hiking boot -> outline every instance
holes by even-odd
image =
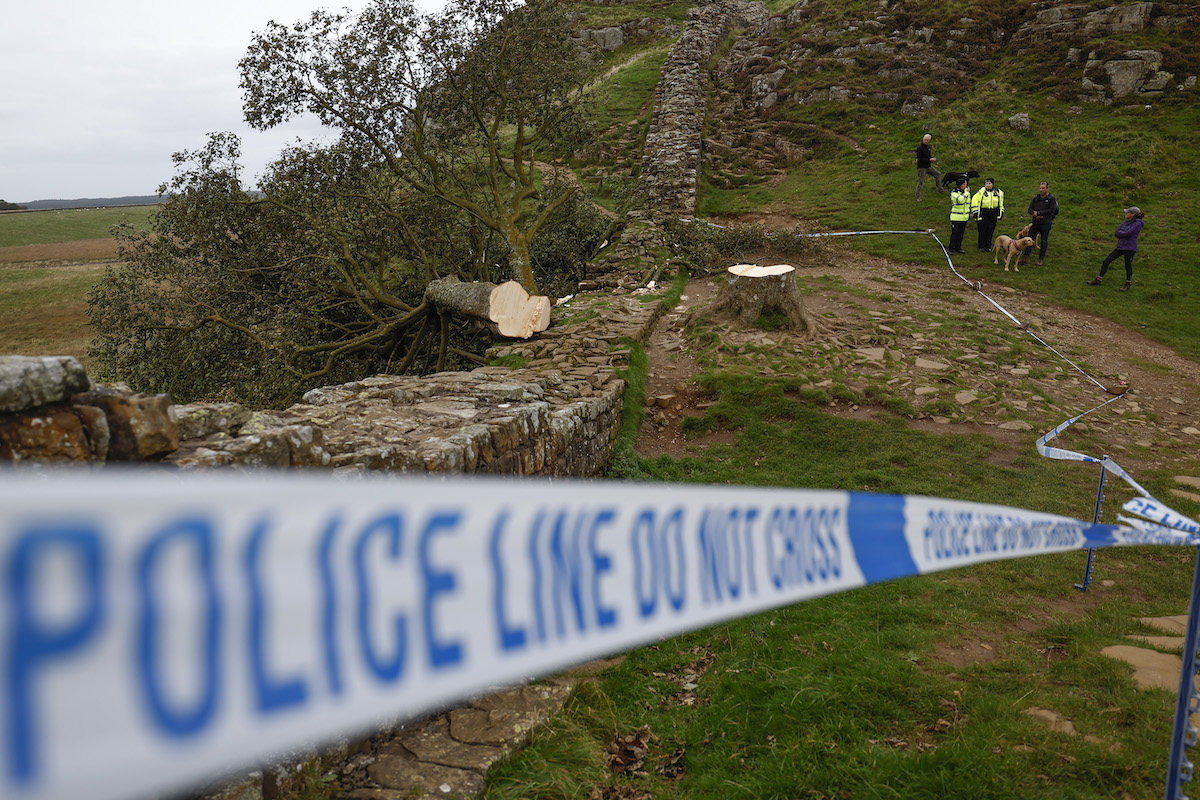
[[[1086,284],[1090,285],[1097,286],[1101,285],[1102,279],[1098,276],[1086,282]]]
[[[1131,281],[1126,281],[1122,287],[1118,290],[1123,292],[1128,291],[1131,287]]]

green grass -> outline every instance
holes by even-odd
[[[86,366],[89,362],[87,353],[92,333],[86,313],[85,297],[92,286],[103,277],[104,266],[96,264],[66,264],[52,267],[12,265],[0,265],[0,355],[73,355]]]
[[[914,202],[915,178],[912,151],[924,131],[934,133],[934,151],[943,170],[974,168],[1005,191],[1006,214],[996,232],[1014,234],[1027,220],[1025,210],[1041,179],[1049,181],[1062,209],[1051,233],[1046,265],[1007,273],[993,266],[991,256],[970,252],[955,262],[968,277],[1046,295],[1052,302],[1109,318],[1172,347],[1191,358],[1200,358],[1200,314],[1194,313],[1193,298],[1200,296],[1200,221],[1193,210],[1200,179],[1191,132],[1200,124],[1200,107],[1175,105],[1168,114],[1137,107],[1076,106],[1044,99],[1032,107],[1033,131],[1015,132],[1004,122],[1010,114],[1029,107],[1026,97],[1003,95],[1001,100],[975,96],[950,105],[925,123],[904,118],[878,119],[850,130],[863,152],[843,144],[831,157],[802,163],[780,185],[743,188],[706,188],[700,202],[702,214],[727,215],[765,209],[791,215],[833,230],[934,230],[943,243],[949,241],[948,195],[926,191],[923,204]],[[1134,291],[1118,295],[1114,287],[1085,286],[1116,242],[1111,233],[1123,219],[1122,208],[1138,204],[1147,216],[1134,265]],[[945,265],[944,255],[930,238],[915,236],[847,237],[850,246],[901,261]],[[965,242],[973,247],[976,236],[972,223]]]
[[[647,105],[652,103],[655,89],[669,50],[666,46],[659,45],[635,54],[604,81],[599,111],[601,115],[595,120],[599,125],[623,123],[627,124],[648,110]]]
[[[1125,634],[1148,632],[1138,618],[1181,613],[1187,602],[1193,554],[1183,549],[1135,548],[1099,551],[1095,586],[1086,596],[1072,587],[1082,576],[1084,553],[1025,558],[884,583],[695,632],[637,649],[586,687],[548,728],[534,733],[531,744],[491,771],[483,798],[538,797],[773,798],[1088,797],[1161,797],[1173,708],[1171,693],[1135,690],[1126,665],[1099,655],[1104,646],[1126,643]],[[845,489],[930,495],[1018,505],[1079,517],[1088,513],[1095,493],[1095,470],[1028,455],[1001,467],[988,461],[1000,447],[990,436],[939,436],[909,429],[901,417],[864,421],[833,418],[794,392],[789,383],[728,371],[709,371],[701,383],[715,401],[706,414],[718,428],[737,432],[734,444],[711,444],[687,459],[660,458],[624,464],[649,480]],[[642,730],[649,747],[639,775],[617,774],[602,768],[610,741]],[[1047,708],[1072,721],[1079,735],[1056,734],[1024,712],[1032,708]],[[1151,475],[1151,490],[1164,491],[1169,476]],[[631,373],[646,368],[635,358]]]
[[[123,223],[128,223],[139,229],[147,229],[149,216],[156,210],[158,206],[130,206],[122,207],[39,211],[0,214],[0,247],[45,244],[56,244],[108,237],[113,226]]]

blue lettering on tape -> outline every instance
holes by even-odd
[[[430,666],[435,669],[443,668],[459,664],[463,658],[463,647],[459,641],[442,641],[437,634],[434,621],[434,607],[439,595],[452,593],[458,584],[453,572],[436,568],[432,562],[430,550],[433,538],[441,533],[454,530],[460,522],[460,514],[446,512],[433,515],[426,524],[420,538],[419,556],[424,588],[424,594],[422,603],[424,628]]]
[[[539,642],[546,642],[546,633],[544,611],[542,599],[542,589],[544,577],[540,549],[540,542],[545,516],[544,512],[539,511],[535,518],[529,540],[528,552],[532,571],[531,592],[531,604],[535,621],[537,638]]]
[[[403,676],[407,651],[407,618],[402,614],[396,614],[391,621],[395,639],[389,656],[381,654],[371,636],[372,602],[371,584],[367,576],[367,548],[372,537],[378,535],[385,536],[386,554],[393,563],[401,558],[403,521],[399,514],[391,513],[379,517],[364,527],[355,544],[355,573],[358,599],[357,626],[360,648],[365,661],[377,679],[385,683],[395,682]]]
[[[753,548],[753,525],[759,514],[757,509],[732,507],[728,509],[705,509],[702,515],[698,532],[700,554],[701,598],[705,604],[723,600],[726,593],[730,599],[737,599],[746,588],[752,593],[757,591],[754,575]]]
[[[489,551],[493,582],[493,612],[495,620],[495,628],[499,636],[499,646],[504,651],[509,652],[524,648],[528,636],[525,629],[514,624],[510,623],[506,609],[506,574],[501,552],[501,540],[508,517],[508,511],[501,511],[496,518],[489,541]]]
[[[648,508],[637,514],[632,528],[630,545],[632,554],[634,595],[637,599],[639,614],[644,620],[656,614],[659,598],[665,594],[668,604],[677,612],[683,609],[686,602],[687,576],[686,550],[684,540],[684,514],[681,508],[673,508],[658,525],[655,510]]]
[[[9,639],[5,644],[5,672],[7,763],[6,773],[18,784],[30,784],[36,779],[40,764],[37,749],[40,738],[35,707],[38,674],[55,660],[83,647],[105,622],[104,561],[100,534],[91,525],[33,526],[17,535],[3,576],[8,589],[5,605],[11,620]],[[37,575],[42,561],[55,557],[70,558],[78,577],[78,585],[84,587],[82,604],[73,619],[55,624],[40,618],[36,604]]]
[[[658,607],[660,596],[665,595],[672,608],[678,613],[688,601],[688,552],[684,546],[683,525],[683,508],[670,511],[660,525],[653,509],[643,509],[636,517],[630,535],[630,550],[634,556],[634,595],[637,600],[637,610],[642,619],[650,618]]]
[[[582,515],[576,518],[573,526],[568,526],[568,512],[560,510],[555,521],[550,541],[553,590],[552,595],[556,631],[560,639],[565,636],[565,606],[569,600],[574,610],[577,632],[585,630],[582,589],[583,567],[579,538],[584,519]]]
[[[138,561],[136,576],[138,615],[136,657],[137,667],[137,683],[149,708],[151,718],[166,735],[178,738],[193,736],[203,729],[214,715],[220,693],[222,633],[222,609],[216,574],[214,533],[209,519],[194,516],[171,524],[150,538]],[[202,609],[204,620],[201,632],[200,660],[201,684],[195,701],[191,705],[169,702],[163,686],[165,648],[161,640],[164,625],[174,625],[174,620],[163,621],[158,587],[171,576],[161,574],[163,559],[174,546],[194,551],[190,563],[196,570],[202,596],[196,607]]]
[[[267,619],[269,614],[262,584],[261,565],[262,551],[270,526],[269,517],[264,517],[256,525],[250,536],[245,549],[243,565],[249,593],[249,624],[247,632],[247,645],[250,661],[250,668],[257,708],[261,712],[270,713],[304,702],[308,695],[308,686],[302,678],[272,678],[268,673],[266,649],[268,639],[267,632]]]
[[[656,610],[658,599],[658,584],[656,554],[655,519],[654,510],[644,509],[636,517],[632,526],[630,547],[632,555],[633,579],[634,596],[637,602],[640,615],[643,619],[651,617]]]
[[[335,515],[329,521],[319,540],[318,555],[318,573],[321,590],[321,638],[328,683],[331,694],[336,696],[341,694],[342,686],[337,634],[338,596],[332,565],[332,551],[342,524],[340,516]]]
[[[597,540],[602,526],[611,525],[616,515],[613,509],[604,509],[597,513],[592,523],[588,543],[592,567],[592,604],[594,609],[596,626],[600,628],[611,628],[617,624],[617,616],[615,608],[604,604],[601,593],[601,578],[612,570],[612,561],[608,554],[600,551],[597,547]]]
[[[841,549],[837,534],[838,525],[841,520],[841,508],[822,507],[798,509],[794,507],[774,508],[768,516],[764,531],[769,576],[775,588],[781,590],[836,579],[842,575]]]

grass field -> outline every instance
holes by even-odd
[[[117,257],[117,244],[109,229],[122,222],[145,229],[154,206],[129,207],[9,213],[0,214],[0,355],[72,355],[88,365],[87,352],[92,336],[86,312],[86,296],[92,285],[102,278],[106,264]]]
[[[132,225],[136,228],[146,228],[151,214],[156,210],[158,206],[127,206],[120,207],[0,213],[0,249],[23,246],[57,244],[108,238],[113,226],[124,223]]]
[[[1005,192],[1006,213],[996,232],[1012,235],[1029,220],[1025,211],[1041,180],[1049,181],[1062,211],[1053,224],[1045,266],[1005,273],[992,265],[992,256],[975,253],[975,224],[970,222],[964,243],[969,253],[955,260],[968,276],[1048,296],[1057,304],[1104,316],[1167,344],[1193,359],[1200,358],[1200,314],[1195,314],[1194,299],[1200,295],[1200,223],[1194,209],[1200,179],[1191,131],[1200,123],[1200,106],[1176,107],[1169,113],[1148,114],[1142,107],[1076,107],[1050,100],[1041,102],[1034,121],[1045,127],[1029,132],[1013,131],[1003,121],[1020,106],[1014,98],[984,96],[956,103],[931,121],[873,120],[842,127],[862,149],[837,140],[830,144],[830,157],[805,162],[782,181],[726,189],[707,187],[700,200],[700,215],[755,219],[768,214],[788,215],[830,230],[934,229],[944,245],[949,239],[949,195],[926,189],[924,203],[915,203],[915,173],[912,151],[924,131],[931,130],[942,170],[975,168]],[[1128,205],[1139,205],[1147,217],[1134,264],[1134,290],[1121,296],[1106,284],[1101,290],[1085,285],[1115,245],[1113,233]],[[912,237],[857,237],[850,246],[902,261],[933,263],[942,256]],[[1125,277],[1119,262],[1106,280],[1119,286]],[[977,178],[971,190],[983,187]],[[992,120],[980,127],[979,118]]]
[[[1174,704],[1173,691],[1135,689],[1128,666],[1100,654],[1106,646],[1129,644],[1128,636],[1156,634],[1142,618],[1181,614],[1186,609],[1195,553],[1185,547],[1100,550],[1091,591],[1076,591],[1087,558],[1082,552],[1007,561],[884,583],[687,634],[631,651],[578,689],[562,714],[533,735],[530,745],[488,773],[486,800],[597,798],[831,800],[847,798],[1113,798],[1145,800],[1162,796]],[[1084,517],[1095,500],[1096,469],[1028,454],[996,460],[1001,444],[988,435],[940,435],[912,429],[900,415],[860,421],[828,415],[773,379],[755,376],[752,358],[740,363],[730,347],[719,360],[706,358],[700,380],[711,400],[704,415],[730,435],[728,442],[693,448],[687,458],[640,459],[629,446],[640,418],[648,363],[641,349],[634,350],[616,475],[650,481],[843,489],[960,498]],[[1168,496],[1168,475],[1139,475],[1158,496]],[[1071,734],[1050,728],[1035,716],[1048,713],[1071,722]],[[980,336],[1004,326],[982,319]],[[1109,505],[1119,504],[1120,491],[1110,487]],[[631,751],[639,755],[630,768],[622,761]]]

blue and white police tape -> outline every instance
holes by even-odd
[[[932,498],[821,491],[675,485],[370,477],[348,481],[314,474],[177,476],[139,472],[4,476],[0,485],[0,591],[3,683],[0,692],[0,796],[17,800],[83,797],[112,800],[178,789],[295,750],[446,706],[467,697],[676,633],[872,583],[999,559],[1125,544],[1198,544],[1200,538],[1155,526],[1148,529],[1094,524],[1034,511]]]
[[[1051,446],[1049,442],[1085,416],[1101,409],[1125,395],[1112,398],[1063,422],[1036,440],[1035,447],[1040,455],[1051,459],[1068,460],[1100,464],[1106,472],[1115,475],[1123,480],[1140,495],[1127,501],[1122,509],[1143,519],[1137,519],[1118,516],[1121,522],[1145,531],[1171,530],[1191,534],[1200,534],[1200,524],[1175,511],[1157,499],[1116,462],[1106,455],[1099,458],[1075,451]]]

